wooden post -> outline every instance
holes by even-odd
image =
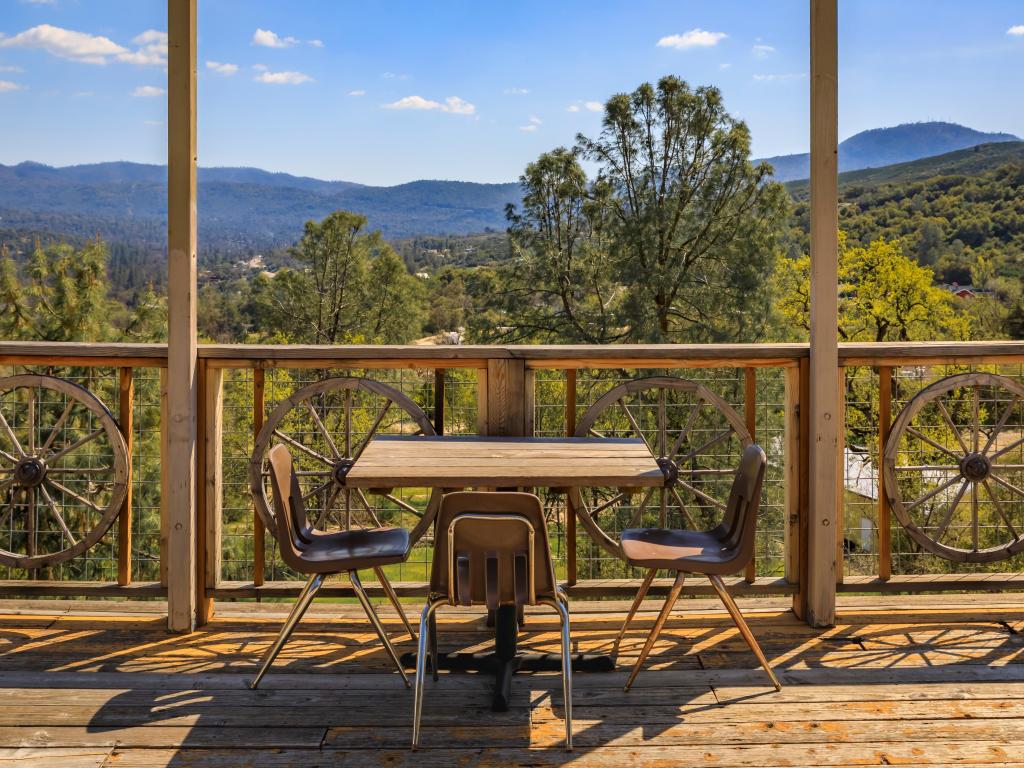
[[[884,483],[883,458],[891,427],[892,383],[892,366],[880,366],[878,370],[879,380],[878,453],[876,463],[876,475],[879,578],[884,581],[890,580],[892,567],[891,558],[891,529],[890,510]]]
[[[566,548],[567,582],[570,586],[575,585],[578,579],[576,529],[576,515],[572,503],[570,495],[566,493],[566,524],[565,528]],[[574,436],[576,429],[577,389],[577,369],[567,369],[566,374],[566,435],[570,437]]]
[[[784,574],[788,583],[800,583],[800,509],[801,489],[800,374],[799,365],[784,369],[784,467],[783,476],[784,498],[784,550],[785,554]],[[793,601],[793,609],[799,618],[803,616],[803,605],[795,594]]]
[[[168,582],[168,550],[169,532],[168,495],[169,470],[167,461],[168,451],[168,427],[169,423],[167,381],[167,367],[161,367],[159,371],[160,411],[160,522],[160,533],[159,552],[160,558],[159,569],[161,586],[166,589]]]
[[[437,435],[443,435],[444,431],[445,391],[445,386],[446,370],[442,368],[437,368],[434,372],[434,430]]]
[[[525,436],[528,424],[527,411],[528,399],[525,361],[520,359],[490,359],[488,363],[486,378],[486,434],[501,436]]]
[[[169,473],[167,484],[168,544],[168,626],[171,631],[189,632],[194,629],[196,618],[195,569],[194,565],[196,526],[197,375],[196,276],[197,224],[196,197],[196,82],[197,0],[168,0],[168,399],[167,454],[165,458]]]
[[[744,406],[745,426],[752,440],[756,443],[756,414],[757,394],[756,390],[757,380],[757,368],[747,367],[744,371]],[[744,576],[747,583],[754,583],[756,579],[756,541],[754,554],[747,566]],[[756,507],[760,509],[760,499]]]
[[[810,0],[810,232],[811,236],[810,317],[810,388],[809,399],[810,437],[808,553],[810,557],[807,622],[815,627],[832,626],[835,618],[836,573],[837,499],[841,489],[836,454],[841,448],[839,400],[837,325],[838,321],[838,200],[837,165],[838,126],[838,33],[837,0]]]
[[[127,475],[128,479],[126,493],[118,517],[118,571],[117,582],[121,587],[131,583],[132,526],[133,464],[133,437],[134,381],[132,367],[121,367],[119,371],[119,426],[125,441],[127,457]]]
[[[845,535],[846,531],[845,502],[845,482],[846,460],[845,430],[846,408],[846,367],[838,367],[838,373],[839,401],[838,399],[839,447],[836,453],[837,474],[839,489],[836,498],[836,517],[837,521],[835,538],[836,542],[836,584],[840,586],[844,582],[845,562]]]
[[[253,509],[253,582],[256,587],[264,585],[265,559],[265,527],[262,517]],[[264,424],[265,410],[265,370],[261,367],[253,369],[253,437],[255,441]]]
[[[200,435],[199,491],[198,508],[200,523],[198,527],[197,586],[198,624],[206,624],[214,616],[214,599],[207,596],[207,590],[216,588],[219,582],[221,565],[222,477],[223,414],[223,369],[201,365]]]

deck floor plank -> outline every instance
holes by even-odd
[[[497,766],[711,766],[1022,765],[1024,759],[1024,641],[1018,613],[1004,597],[976,595],[959,608],[955,597],[902,603],[887,597],[882,607],[850,599],[830,629],[814,631],[772,602],[752,600],[748,619],[785,686],[775,694],[727,616],[706,602],[674,613],[630,694],[620,689],[651,625],[657,603],[646,604],[621,645],[616,672],[575,676],[575,753],[561,749],[564,725],[559,675],[543,674],[517,676],[509,713],[491,713],[486,677],[444,674],[425,694],[423,750],[408,752],[411,699],[364,621],[347,605],[316,613],[302,625],[257,693],[245,688],[259,656],[275,636],[287,604],[245,612],[237,606],[190,636],[168,634],[161,616],[145,609],[62,605],[47,613],[39,603],[0,607],[0,766],[43,768],[279,768]],[[572,626],[575,651],[607,651],[621,623],[623,606],[581,606]],[[440,645],[445,649],[487,649],[491,637],[479,613],[452,610],[439,619]],[[555,618],[531,612],[521,642],[526,649],[555,652],[559,645]],[[414,649],[393,612],[381,612],[400,652]]]

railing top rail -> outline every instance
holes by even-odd
[[[313,362],[377,365],[413,365],[420,363],[430,366],[486,366],[488,360],[522,359],[535,368],[551,368],[621,366],[626,367],[671,367],[677,365],[787,365],[810,355],[808,343],[753,343],[749,344],[631,344],[597,345],[296,345],[206,344],[198,346],[198,357],[228,366]],[[940,342],[870,343],[843,343],[838,346],[840,365],[908,365],[1010,358],[1024,362],[1024,341],[944,341]],[[164,365],[167,357],[167,344],[0,341],[0,362],[17,362],[30,359],[57,363],[75,360],[110,360],[112,365],[134,361],[141,365]]]

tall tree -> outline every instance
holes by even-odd
[[[727,114],[719,91],[711,86],[692,89],[680,79],[669,75],[653,86],[647,82],[629,94],[616,94],[606,103],[599,137],[578,136],[575,151],[555,150],[529,166],[521,179],[524,190],[522,212],[509,211],[510,233],[521,259],[512,278],[512,293],[530,292],[532,301],[510,309],[508,324],[544,336],[596,341],[709,341],[757,339],[764,331],[769,305],[767,286],[788,207],[783,187],[769,180],[771,167],[751,164],[748,127]],[[580,158],[596,165],[596,177],[588,181],[579,164]]]

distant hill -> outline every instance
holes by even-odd
[[[505,227],[504,206],[520,199],[518,184],[480,184],[452,181],[418,181],[391,187],[373,187],[342,181],[326,181],[248,168],[200,168],[199,175],[200,236],[206,247],[227,250],[277,247],[295,242],[306,219],[320,219],[336,209],[349,209],[366,215],[371,229],[379,229],[388,237],[474,233]],[[99,236],[151,246],[162,246],[166,219],[166,167],[120,162],[56,168],[28,161],[14,166],[0,166],[0,226],[6,229],[47,231],[68,236]]]
[[[1009,163],[1024,165],[1024,141],[1017,141],[985,144],[932,157],[881,167],[846,172],[839,175],[840,190],[844,191],[857,186],[872,187],[884,184],[897,184],[921,181],[935,177],[960,175],[977,176]],[[809,182],[806,178],[784,184],[796,200],[806,200],[809,195]]]
[[[1021,141],[1019,137],[1004,133],[986,133],[957,124],[942,122],[922,122],[869,130],[854,135],[839,144],[839,172],[880,167],[948,153],[982,144]],[[809,155],[805,153],[762,158],[773,166],[775,179],[782,182],[809,178]]]

